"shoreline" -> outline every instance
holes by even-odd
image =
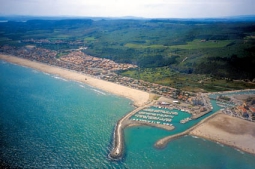
[[[152,101],[152,102],[148,104],[138,108],[130,112],[123,117],[118,121],[116,127],[115,125],[114,134],[113,147],[110,153],[109,152],[109,157],[112,159],[117,160],[121,158],[123,154],[124,150],[124,129],[128,127],[141,126],[146,126],[155,127],[167,130],[169,131],[174,129],[176,127],[172,126],[165,126],[160,124],[156,124],[143,122],[139,122],[130,120],[130,117],[137,113],[139,111],[145,108],[152,106],[155,102],[156,101]]]
[[[129,120],[130,117],[138,111],[144,109],[142,108],[148,107],[154,104],[156,102],[150,100],[150,93],[131,88],[111,82],[96,78],[89,75],[59,67],[25,59],[14,56],[8,55],[0,54],[0,60],[34,69],[44,73],[46,73],[54,75],[70,80],[83,83],[92,87],[120,96],[133,100],[133,105],[137,107],[137,108],[122,117],[117,123],[114,130],[113,143],[113,148],[109,155],[112,159],[116,159],[121,158],[124,150],[124,134],[123,132],[126,127],[138,126],[142,125],[161,128],[167,130],[172,130],[175,128],[172,126],[166,126],[146,123],[133,121]]]
[[[153,103],[154,102],[150,103],[150,104],[139,107],[136,109],[130,112],[121,118],[117,123],[114,130],[113,147],[109,155],[112,159],[120,159],[122,156],[124,149],[124,129],[130,125],[128,122],[129,118],[136,113],[146,107]]]
[[[209,140],[218,143],[232,147],[240,151],[240,150],[244,152],[249,153],[254,155],[255,153],[255,146],[254,142],[255,138],[255,123],[250,122],[234,117],[221,113],[220,113],[204,122],[203,124],[197,126],[191,131],[190,131],[189,135],[195,136]]]
[[[47,73],[59,76],[67,79],[70,80],[81,82],[85,84],[102,90],[113,94],[127,98],[132,100],[135,106],[139,107],[144,105],[148,102],[150,94],[146,92],[139,90],[131,88],[111,82],[106,81],[101,79],[98,79],[89,75],[77,72],[63,68],[45,64],[40,62],[28,60],[23,58],[21,58],[14,56],[2,54],[0,54],[0,60],[3,60],[8,62],[35,69],[45,73]]]
[[[220,111],[216,112],[210,116],[204,119],[194,126],[181,133],[175,134],[176,135],[167,136],[157,141],[154,145],[156,148],[161,149],[165,147],[169,142],[180,137],[187,135],[199,137],[199,138],[203,138],[209,140],[218,144],[222,144],[234,148],[238,151],[242,151],[251,154],[255,155],[255,146],[253,143],[255,139],[255,124],[251,122],[250,121],[247,125],[247,121],[237,118],[224,114]],[[234,133],[234,134],[228,131],[224,131],[225,128],[233,128],[237,122],[238,123],[242,125],[246,125],[247,130],[250,129],[249,131],[244,132],[240,131],[240,133]],[[232,123],[226,122],[228,123],[223,123],[218,119],[221,118],[223,117],[228,119],[232,121]],[[220,123],[224,125],[219,128],[216,128],[211,125],[212,122]],[[252,126],[254,128],[249,128]]]
[[[112,159],[118,159],[122,156],[124,149],[124,129],[128,127],[144,125],[171,130],[175,127],[166,127],[158,125],[144,123],[142,122],[135,122],[128,119],[138,111],[146,107],[153,105],[153,101],[149,102],[150,95],[149,93],[118,84],[93,77],[93,76],[70,70],[52,65],[45,64],[40,62],[28,60],[23,58],[20,58],[15,56],[0,54],[0,60],[19,65],[27,67],[46,73],[59,76],[69,80],[80,82],[95,88],[120,96],[130,99],[137,108],[129,113],[123,116],[117,123],[114,130],[113,147],[109,155]],[[157,141],[154,145],[157,148],[163,148],[172,140],[181,137],[185,135],[190,135],[199,137],[207,139],[217,143],[223,144],[237,149],[251,154],[255,154],[255,146],[248,146],[252,145],[255,138],[255,124],[249,124],[249,126],[252,126],[252,132],[248,133],[246,132],[235,134],[231,133],[226,130],[228,126],[223,122],[221,122],[223,127],[217,127],[210,125],[211,121],[215,121],[215,123],[220,123],[219,116],[226,116],[227,119],[231,119],[235,122],[244,125],[248,125],[246,121],[242,123],[236,118],[223,114],[219,111],[215,113],[204,119],[194,126],[187,130],[183,132],[173,135],[165,137]],[[247,89],[243,91],[253,90],[255,89]],[[230,93],[230,91],[225,92],[220,93]]]
[[[185,135],[189,135],[189,133],[197,127],[214,117],[222,111],[218,111],[202,120],[198,123],[190,128],[180,133],[164,137],[164,138],[158,140],[154,145],[156,148],[161,149],[165,147],[169,142],[173,140],[183,136]]]

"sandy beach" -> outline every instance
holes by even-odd
[[[255,154],[255,123],[244,120],[224,114],[217,114],[216,116],[212,118],[198,126],[192,131],[191,130],[190,134],[193,135],[211,140],[216,142],[234,147],[242,151],[244,151],[250,153]]]
[[[145,104],[149,99],[149,93],[135,89],[120,85],[110,82],[95,78],[89,75],[82,74],[77,72],[65,69],[58,67],[52,66],[34,61],[32,61],[16,57],[13,56],[0,54],[0,59],[13,63],[25,66],[44,72],[52,74],[63,77],[63,78],[76,81],[81,82],[110,93],[125,97],[132,100],[136,106],[141,106]]]
[[[213,114],[214,115],[209,116],[202,120],[197,124],[186,130],[180,133],[164,137],[164,138],[158,140],[158,141],[153,145],[157,148],[161,149],[165,147],[169,142],[173,140],[183,136],[186,135],[190,134],[190,132],[194,130],[197,126],[199,126],[208,120],[212,118],[218,114],[222,112],[219,111]]]

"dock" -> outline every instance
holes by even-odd
[[[127,127],[144,125],[146,126],[150,126],[160,128],[167,130],[173,130],[174,128],[175,127],[168,123],[167,124],[167,120],[163,123],[162,124],[158,123],[153,123],[152,121],[148,120],[140,120],[130,119],[131,117],[140,111],[144,109],[152,106],[155,102],[152,102],[148,104],[138,108],[132,111],[126,115],[118,121],[116,126],[115,126],[113,142],[113,148],[109,155],[110,158],[116,160],[121,158],[123,154],[124,150],[124,129]],[[140,115],[143,114],[142,112]]]
[[[135,114],[139,111],[147,107],[148,107],[153,104],[153,102],[149,104],[138,108],[132,111],[119,120],[116,126],[115,126],[113,142],[113,148],[109,155],[110,158],[114,159],[118,159],[122,157],[124,148],[124,135],[123,131],[126,127],[131,125],[132,123],[129,122],[129,118]]]
[[[188,129],[187,130],[177,134],[165,137],[157,141],[157,142],[153,145],[157,148],[161,149],[165,147],[169,142],[180,137],[187,135],[198,126],[212,118],[218,114],[222,112],[220,111],[217,112],[209,116],[202,120],[197,124]]]

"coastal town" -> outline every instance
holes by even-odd
[[[152,94],[153,98],[143,105],[138,106],[137,108],[119,120],[115,128],[113,148],[109,155],[112,159],[118,159],[122,157],[124,149],[123,132],[126,127],[143,125],[161,128],[167,130],[172,130],[175,128],[176,122],[184,125],[190,121],[198,119],[213,111],[211,100],[215,100],[217,105],[221,108],[221,111],[227,115],[248,121],[253,122],[255,121],[255,102],[254,91],[245,97],[243,94],[239,97],[235,95],[236,94],[228,96],[229,92],[209,93],[196,93],[184,91],[161,85],[127,77],[120,76],[117,71],[124,70],[133,69],[137,68],[138,65],[121,63],[117,63],[109,59],[95,57],[85,54],[81,49],[72,50],[58,57],[58,52],[56,51],[42,48],[38,48],[32,45],[28,45],[23,47],[0,46],[0,52],[1,54],[14,56],[32,61],[32,62],[41,63],[51,66],[63,68],[68,71],[72,71],[81,74],[87,75],[92,78],[109,82],[122,86]],[[154,147],[163,147],[168,142],[175,138],[177,138],[187,134],[195,128],[194,126],[188,130],[181,133],[164,138],[156,143]],[[176,120],[179,113],[187,113],[190,115],[176,121]],[[86,83],[87,78],[83,79]],[[215,112],[213,115],[217,115]]]
[[[182,122],[187,122],[192,119],[196,119],[206,114],[212,110],[212,106],[207,93],[195,93],[184,91],[161,85],[127,77],[120,76],[117,72],[120,70],[124,70],[137,68],[138,65],[121,63],[117,63],[109,59],[94,57],[86,54],[82,52],[82,48],[68,51],[65,55],[57,58],[58,52],[56,51],[37,47],[32,45],[28,45],[24,47],[15,47],[6,45],[4,46],[0,46],[0,52],[4,54],[12,55],[33,61],[41,62],[45,64],[51,65],[86,74],[99,79],[111,82],[132,88],[155,94],[156,95],[164,97],[166,101],[158,101],[157,105],[165,108],[183,110],[193,115]],[[233,98],[223,97],[218,97],[217,100],[218,105],[225,109],[223,112],[227,114],[251,121],[255,120],[254,98],[249,102],[247,104],[246,100],[241,100]],[[34,39],[25,41],[36,43],[51,43],[44,40],[32,40]],[[55,43],[65,43],[60,41]],[[77,46],[81,44],[77,42]]]
[[[38,48],[34,46],[28,45],[29,46],[19,48],[10,46],[0,46],[0,52],[4,54],[14,55],[15,56],[30,60],[35,61],[41,62],[46,64],[56,66],[86,74],[90,75],[97,78],[133,88],[156,94],[161,95],[168,98],[173,98],[178,99],[182,101],[186,102],[191,95],[196,96],[190,92],[181,91],[170,87],[135,79],[128,77],[124,77],[117,74],[116,71],[121,70],[125,70],[135,68],[137,68],[137,65],[129,64],[117,63],[108,59],[104,59],[91,56],[87,55],[80,51],[75,50],[66,55],[64,55],[57,59],[57,52],[49,49]]]
[[[245,120],[254,121],[255,119],[255,98],[253,94],[253,97],[249,95],[235,96],[237,95],[231,96],[224,96],[220,95],[217,97],[217,101],[216,103],[221,107],[222,107],[224,113],[234,117],[237,117]]]
[[[255,9],[255,0],[218,0],[214,1],[198,0],[107,0],[103,1],[95,0],[56,0],[2,0],[0,4],[0,151],[0,169],[17,168],[47,168],[152,169],[255,169]]]

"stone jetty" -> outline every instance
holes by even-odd
[[[127,127],[144,125],[146,126],[150,126],[160,128],[167,130],[173,130],[174,128],[175,127],[171,125],[167,125],[156,123],[152,123],[149,121],[142,120],[138,121],[129,119],[138,112],[153,105],[156,102],[152,102],[144,106],[138,108],[132,111],[119,120],[116,125],[114,131],[113,148],[109,155],[110,158],[115,159],[119,159],[122,157],[124,150],[124,129]]]
[[[199,123],[183,132],[173,135],[165,137],[157,141],[157,142],[153,145],[157,148],[161,149],[165,147],[169,142],[173,140],[183,136],[186,135],[187,135],[198,126],[207,121],[218,114],[222,112],[221,111],[217,111],[219,112],[215,113],[200,121]]]

